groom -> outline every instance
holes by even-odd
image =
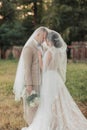
[[[41,49],[41,45],[46,39],[48,33],[46,29],[45,28],[41,28],[39,32],[37,32],[36,36],[34,38],[29,45],[30,46],[25,47],[23,51],[24,66],[25,72],[24,70],[25,84],[26,90],[26,94],[30,94],[32,90],[35,90],[39,95],[40,91],[41,79],[42,75],[41,77],[41,72],[39,64],[38,53],[39,49]],[[28,124],[29,125],[31,124],[36,111],[36,109],[34,109],[28,108],[30,107],[26,104],[26,100],[27,99],[23,98],[24,110],[24,117],[26,121]]]

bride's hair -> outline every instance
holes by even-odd
[[[56,48],[60,48],[62,46],[60,40],[59,42],[59,37],[57,33],[53,31],[52,31],[48,33],[47,37],[48,41],[51,41]]]

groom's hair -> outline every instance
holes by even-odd
[[[40,30],[40,31],[45,32],[48,36],[48,32],[46,28],[45,27],[41,27]]]

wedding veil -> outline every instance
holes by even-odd
[[[57,49],[60,50],[61,55],[59,65],[58,63],[59,66],[60,74],[64,82],[66,82],[66,74],[67,60],[67,51],[66,53],[67,49],[67,45],[59,33],[55,31],[52,31],[56,33],[57,33],[58,37],[58,42],[60,42],[61,46],[61,47]]]
[[[21,98],[23,94],[25,88],[24,85],[25,85],[24,80],[24,68],[23,53],[23,49],[28,46],[29,46],[29,45],[33,39],[42,28],[46,29],[48,32],[52,31],[54,30],[51,30],[45,27],[38,27],[40,28],[36,29],[29,39],[28,39],[23,48],[21,54],[18,64],[16,75],[14,84],[13,88],[13,92],[15,95],[15,99],[16,101],[20,101]],[[65,82],[66,78],[66,68],[67,62],[66,51],[67,45],[66,44],[59,33],[55,32],[58,34],[60,43],[62,44],[62,47],[59,49],[61,49],[62,57],[60,60],[61,60],[61,73],[64,79]]]
[[[25,88],[24,85],[25,85],[24,80],[24,67],[23,54],[23,49],[28,46],[29,46],[31,42],[38,33],[40,31],[42,30],[40,29],[46,29],[48,32],[49,29],[45,27],[42,26],[42,27],[37,28],[30,37],[25,44],[22,50],[20,58],[18,64],[16,75],[14,84],[13,88],[13,92],[15,95],[15,99],[16,101],[20,101],[21,98],[23,94]]]

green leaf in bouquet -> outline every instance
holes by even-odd
[[[32,101],[37,97],[39,96],[37,94],[33,94],[29,96],[26,98],[28,104]]]

